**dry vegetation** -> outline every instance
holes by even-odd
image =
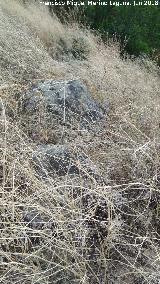
[[[0,0],[0,93],[1,97],[0,106],[0,153],[1,157],[0,176],[0,283],[33,284],[54,284],[88,283],[121,284],[129,283],[146,284],[159,284],[160,274],[160,168],[160,77],[158,68],[149,60],[122,60],[119,55],[119,46],[117,42],[109,42],[105,46],[99,38],[87,30],[81,29],[75,24],[63,26],[56,17],[51,17],[44,7],[38,7],[30,3],[28,7],[22,6],[18,1]],[[21,108],[21,96],[32,82],[41,78],[66,79],[79,78],[85,82],[96,100],[109,107],[107,118],[100,123],[97,134],[94,132],[80,135],[75,129],[71,145],[74,149],[80,145],[96,165],[105,182],[99,183],[89,176],[86,181],[80,176],[72,178],[68,177],[48,177],[45,181],[37,176],[32,160],[32,155],[37,143],[58,143],[57,126],[51,131],[43,119],[43,109],[33,117],[26,117]],[[30,129],[40,132],[38,138],[30,135]],[[29,211],[33,218],[27,216]]]

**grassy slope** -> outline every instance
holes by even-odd
[[[120,60],[118,43],[110,43],[106,46],[95,36],[86,30],[80,30],[76,24],[69,26],[64,26],[55,18],[51,18],[45,9],[31,5],[27,8],[22,7],[17,1],[0,1],[0,65],[1,125],[0,144],[1,142],[0,189],[1,234],[0,243],[0,256],[2,263],[0,269],[1,283],[63,283],[57,279],[65,278],[66,283],[71,283],[71,279],[77,279],[77,283],[101,283],[100,274],[104,275],[105,283],[128,283],[158,283],[159,271],[159,198],[160,171],[159,150],[160,88],[159,71],[149,59],[144,62],[128,60],[124,61]],[[102,121],[101,131],[95,135],[80,136],[76,132],[72,146],[82,145],[84,150],[96,164],[107,181],[107,185],[97,185],[94,180],[85,185],[80,177],[74,180],[66,179],[49,179],[48,183],[42,181],[37,178],[31,162],[32,153],[38,141],[29,138],[29,129],[36,128],[40,131],[43,142],[52,141],[55,133],[46,128],[45,122],[39,123],[39,116],[26,118],[20,110],[21,101],[17,99],[20,93],[24,92],[30,82],[44,78],[65,79],[80,78],[85,81],[95,98],[105,105],[109,102],[109,113],[106,121]],[[102,240],[97,242],[97,263],[96,269],[88,258],[88,251],[86,247],[91,245],[90,236],[94,235],[86,226],[84,220],[92,220],[95,215],[96,209],[102,199],[105,205],[103,209],[107,212],[107,221],[98,224],[108,231],[108,235],[96,236]],[[47,225],[51,220],[56,228],[57,235],[52,236],[52,230],[44,227],[39,229],[29,229],[23,222],[22,212],[27,211],[29,207],[44,216]],[[73,52],[75,39],[84,43],[87,48],[87,59],[82,61],[73,58]],[[73,192],[76,187],[83,193],[89,195],[91,200],[86,212],[80,196],[74,197]],[[39,237],[40,243],[35,247],[31,245],[30,239],[33,235]],[[88,270],[93,278],[89,281]],[[115,281],[113,274],[120,276]],[[100,272],[96,270],[99,264]],[[96,232],[100,230],[97,225]]]

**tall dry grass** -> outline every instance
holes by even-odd
[[[160,257],[159,244],[160,234],[159,227],[160,207],[159,203],[160,195],[159,127],[160,101],[159,92],[160,88],[159,71],[152,61],[146,60],[121,60],[119,53],[119,43],[110,42],[104,46],[99,37],[86,30],[81,30],[76,24],[63,26],[56,17],[52,18],[43,6],[36,6],[31,3],[27,6],[23,6],[19,1],[0,1],[0,57],[1,79],[0,93],[1,97],[0,108],[0,144],[1,163],[0,168],[0,261],[0,283],[34,284],[63,283],[103,283],[107,284],[142,283],[158,284],[160,277]],[[55,129],[46,128],[45,119],[40,126],[37,117],[26,117],[21,108],[21,97],[32,82],[43,78],[66,79],[80,78],[86,83],[94,98],[100,102],[109,109],[106,119],[97,126],[97,133],[93,132],[81,135],[75,130],[71,147],[76,148],[80,146],[96,165],[104,181],[100,184],[90,176],[86,179],[82,176],[73,177],[67,176],[63,178],[49,176],[45,181],[37,176],[32,160],[32,156],[39,141],[45,143],[56,136]],[[45,138],[41,141],[30,136],[30,129],[37,129]],[[84,58],[78,57],[81,52]]]

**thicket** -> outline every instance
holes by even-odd
[[[88,30],[80,29],[77,23],[63,25],[53,14],[52,18],[45,7],[32,3],[27,6],[19,5],[19,0],[0,1],[0,195],[0,284],[7,284],[160,284],[160,158],[159,154],[160,146],[160,91],[159,68],[149,59],[122,60],[119,55],[119,43],[110,41],[105,45],[100,38]],[[50,96],[60,96],[55,86],[62,86],[79,79],[86,86],[91,97],[107,111],[106,116],[96,123],[91,122],[89,128],[83,129],[77,123],[74,100],[71,112],[73,116],[71,121],[67,122],[67,93],[64,87],[64,101],[57,99],[65,106],[61,124],[57,113],[54,117],[52,112],[45,102],[46,94],[36,87],[42,85]],[[76,167],[79,167],[79,174],[72,175],[68,172],[63,176],[54,173],[54,169],[46,169],[46,178],[38,170],[39,163],[35,158],[41,147],[66,149],[66,145],[74,158],[76,153],[82,153],[81,160],[77,154]],[[82,159],[84,155],[99,176],[91,175],[88,171],[88,162],[85,167]],[[29,95],[39,104],[34,110],[26,108]],[[55,84],[49,89],[49,82]],[[51,101],[53,107],[57,105]]]
[[[80,22],[86,25],[89,25],[91,29],[96,30],[100,32],[104,41],[107,41],[108,39],[113,37],[121,42],[121,52],[123,56],[126,53],[130,55],[136,56],[142,56],[146,55],[157,61],[160,66],[160,6],[155,4],[159,1],[149,1],[152,5],[144,6],[110,6],[90,5],[80,6],[78,9],[72,6],[71,7],[67,6],[65,8],[65,12],[72,12],[73,15],[77,14]],[[64,13],[64,8],[56,7],[56,10],[53,6],[49,8],[52,9],[62,18],[66,17],[66,13]]]

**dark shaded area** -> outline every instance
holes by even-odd
[[[86,5],[77,7],[73,6],[50,6],[50,10],[53,10],[63,22],[66,20],[74,20],[76,19],[81,23],[91,27],[90,28],[100,32],[104,41],[108,41],[108,38],[113,38],[120,41],[121,45],[121,53],[124,57],[126,53],[133,56],[138,56],[145,55],[149,56],[153,59],[160,65],[160,5],[159,1],[142,1],[143,5],[140,4],[140,1],[136,1],[137,6],[133,6],[133,1],[129,1],[132,5],[124,5],[123,1],[117,1],[123,6],[115,6],[107,5],[109,6],[95,5],[87,5],[88,1],[84,1]],[[94,1],[98,3],[104,1]]]

